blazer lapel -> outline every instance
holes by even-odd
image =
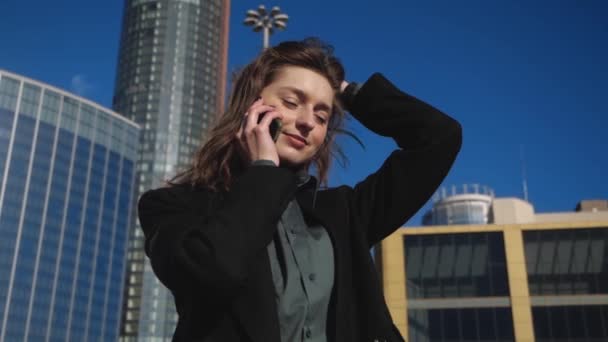
[[[241,324],[245,332],[250,338],[251,342],[280,342],[280,333],[275,300],[275,292],[272,277],[269,258],[265,248],[263,254],[253,262],[251,275],[247,280],[246,284],[234,298],[230,304],[232,310],[238,323]],[[207,203],[207,208],[199,208],[205,212],[211,212],[215,210],[214,205],[220,200],[216,197],[202,198],[196,196],[207,196],[206,190],[197,192],[192,203]]]
[[[237,321],[242,324],[246,332],[251,338],[251,342],[280,342],[280,334],[275,299],[275,294],[268,254],[264,252],[263,256],[260,257],[254,266],[251,276],[247,284],[233,302],[234,311],[237,317]]]

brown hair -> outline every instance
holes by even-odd
[[[341,83],[344,79],[344,68],[338,59],[334,56],[332,47],[315,38],[309,38],[301,41],[288,41],[264,50],[255,60],[242,69],[234,81],[227,109],[210,132],[207,142],[198,150],[190,167],[177,175],[168,183],[172,185],[189,183],[193,185],[201,185],[215,190],[222,189],[228,190],[234,177],[241,173],[245,166],[239,154],[235,135],[241,125],[243,116],[265,87],[272,82],[281,68],[285,66],[299,66],[318,72],[328,80],[336,95],[339,93]],[[344,114],[338,96],[334,96],[333,110],[330,118],[326,140],[312,161],[317,171],[320,184],[326,184],[332,155],[337,155],[345,160],[344,154],[334,141],[336,132],[342,132]]]

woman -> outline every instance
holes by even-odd
[[[173,341],[247,341],[258,342],[305,341],[403,341],[393,323],[385,303],[369,249],[405,223],[430,197],[447,174],[460,148],[462,130],[457,122],[434,108],[400,91],[380,74],[374,74],[361,86],[344,81],[344,67],[318,39],[297,42],[287,42],[266,50],[243,70],[235,82],[228,109],[211,133],[208,141],[199,151],[191,168],[174,179],[171,186],[146,192],[139,200],[139,218],[146,237],[146,251],[156,275],[173,293],[179,317]],[[380,135],[393,138],[399,148],[388,157],[380,169],[355,186],[319,190],[318,183],[326,182],[335,135],[340,130],[344,108],[369,129]],[[268,127],[277,118],[282,124],[275,143]],[[312,165],[317,170],[318,180],[307,174]]]

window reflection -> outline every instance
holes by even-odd
[[[514,337],[512,315],[510,308],[462,308],[460,309],[428,309],[408,310],[409,334],[409,341],[425,342],[442,341],[513,341]]]
[[[482,233],[442,234],[408,236],[404,237],[404,245],[406,260],[407,294],[409,298],[439,298],[493,296],[508,296],[508,286],[503,237],[501,233]]]
[[[597,305],[593,306],[562,306],[534,307],[532,310],[536,341],[541,342],[578,341],[583,342],[604,341],[608,341],[608,306],[604,305]]]
[[[572,230],[535,231],[524,232],[524,239],[526,263],[531,295],[550,294],[608,294],[608,229],[578,229]]]

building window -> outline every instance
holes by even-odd
[[[408,298],[412,299],[421,298],[444,298],[504,296],[509,296],[506,262],[503,237],[501,233],[495,232],[481,233],[410,235],[404,236],[404,245],[406,268],[406,288]]]
[[[532,312],[535,337],[537,342],[568,341],[608,341],[608,305],[576,305],[574,306],[561,306],[533,307]]]
[[[426,309],[408,310],[408,321],[409,341],[426,341],[430,342],[441,341],[514,341],[513,323],[511,309],[507,308],[451,308],[447,309]]]
[[[531,295],[561,295],[584,294],[608,294],[608,228],[597,228],[595,229],[557,230],[529,231],[524,232],[524,241],[526,264]]]

